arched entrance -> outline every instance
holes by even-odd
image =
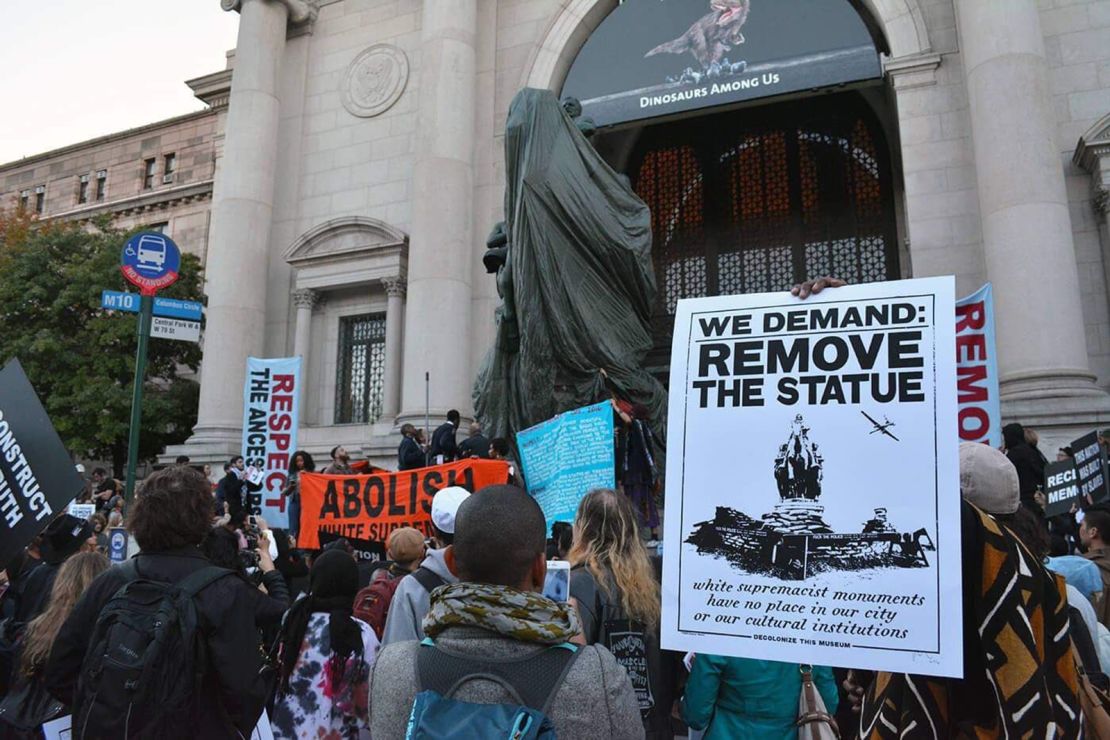
[[[708,115],[648,127],[643,131],[624,169],[652,212],[653,250],[658,292],[655,316],[656,349],[652,365],[667,362],[675,304],[680,298],[784,290],[804,279],[831,273],[857,284],[900,277],[892,168],[885,135],[878,119],[858,92],[845,93]]]

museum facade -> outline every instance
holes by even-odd
[[[299,445],[319,454],[336,444],[392,467],[401,422],[436,425],[450,407],[471,414],[473,380],[493,339],[497,289],[480,261],[492,226],[504,218],[504,123],[510,100],[524,86],[577,97],[593,145],[651,207],[657,296],[651,369],[665,381],[671,316],[682,297],[781,290],[806,277],[832,273],[854,282],[953,274],[961,296],[993,283],[1004,417],[1034,426],[1051,446],[1110,423],[1110,232],[1106,226],[1110,180],[1110,1],[1026,0],[368,0],[221,0],[225,9],[240,14],[239,42],[226,70],[190,83],[213,104],[197,116],[216,127],[209,140],[214,182],[203,249],[208,297],[198,423],[188,444],[166,452],[214,462],[239,451],[246,358],[301,355],[305,373]],[[0,199],[33,197],[41,157],[0,167]],[[143,174],[149,157],[139,136],[132,169]]]

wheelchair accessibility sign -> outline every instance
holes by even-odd
[[[121,271],[126,280],[140,289],[143,295],[153,296],[157,291],[174,283],[178,278],[180,267],[180,252],[176,244],[167,236],[154,232],[141,232],[131,238],[124,247],[121,257]]]

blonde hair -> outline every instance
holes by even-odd
[[[31,621],[26,632],[21,667],[23,674],[29,676],[45,664],[60,629],[89,585],[96,577],[109,568],[110,563],[104,555],[96,552],[85,552],[72,555],[60,568],[54,582],[48,607],[43,613]]]
[[[1024,430],[1024,438],[1026,443],[1034,447],[1037,447],[1039,443],[1039,436],[1035,430],[1025,427]]]
[[[573,532],[573,543],[567,558],[573,566],[584,565],[605,593],[612,599],[610,575],[622,608],[628,616],[650,628],[659,623],[661,600],[660,588],[654,574],[647,550],[640,537],[636,513],[627,497],[610,489],[598,489],[587,494],[581,501],[577,510]]]

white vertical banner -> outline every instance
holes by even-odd
[[[299,401],[301,377],[301,357],[268,359],[249,357],[244,388],[243,455],[252,480],[261,482],[262,488],[249,494],[251,513],[262,515],[270,526],[286,529],[289,525],[287,505],[288,499],[280,495],[287,482],[290,459],[295,450],[299,418]]]
[[[680,301],[676,310],[669,403],[662,642],[666,649],[792,662],[959,677],[963,671],[960,524],[953,278],[942,277],[835,288],[802,301],[786,293],[713,297]]]
[[[992,285],[988,282],[973,294],[956,302],[956,323],[958,410],[959,434],[961,441],[983,442],[997,449],[1002,443],[998,360],[995,339],[995,326]]]

